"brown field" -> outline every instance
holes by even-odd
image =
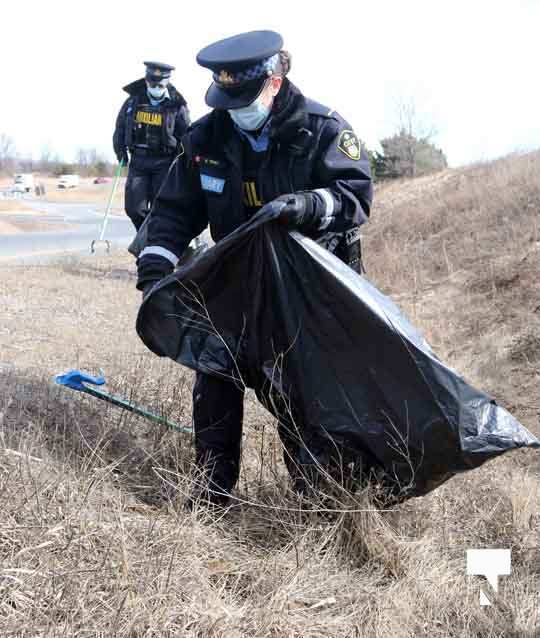
[[[301,509],[302,503],[289,491],[273,421],[250,395],[247,403],[242,473],[237,493],[239,506],[219,516],[181,509],[190,481],[192,450],[189,436],[175,434],[98,401],[53,385],[50,376],[71,367],[106,373],[110,388],[183,423],[190,424],[192,373],[147,352],[133,330],[140,297],[134,286],[134,263],[128,255],[64,261],[46,266],[3,266],[0,287],[3,320],[0,329],[0,504],[3,518],[0,527],[0,636],[154,636],[302,638],[351,637],[518,638],[540,636],[540,454],[525,450],[501,457],[472,472],[456,477],[426,497],[411,500],[390,512],[373,511],[368,493],[338,499],[341,513],[330,518]],[[378,188],[373,218],[363,242],[369,278],[400,305],[445,360],[513,412],[533,432],[540,435],[540,280],[540,239],[536,222],[540,203],[540,154],[530,154]],[[500,578],[498,596],[480,579],[465,575],[465,549],[485,547],[512,548],[513,575]],[[495,599],[492,607],[479,606],[479,585]]]
[[[45,176],[35,173],[34,178],[35,183],[42,182],[45,186],[46,190],[45,201],[61,203],[93,203],[99,208],[105,208],[107,204],[110,191],[112,187],[112,177],[110,183],[100,184],[93,184],[93,178],[80,178],[80,183],[78,187],[69,189],[57,189],[58,178],[54,177]],[[113,203],[112,213],[123,213],[124,205],[124,195],[125,179],[123,176],[119,181]],[[12,177],[4,177],[0,179],[0,188],[5,188],[12,184]]]
[[[81,203],[94,203],[99,207],[106,207],[112,186],[112,181],[104,184],[93,184],[93,178],[81,178],[79,186],[71,189],[57,189],[58,179],[48,178],[44,180],[46,188],[46,194],[45,199],[48,201],[62,203],[66,202]],[[120,178],[113,202],[113,211],[123,210],[125,178]]]

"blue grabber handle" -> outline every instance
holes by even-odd
[[[192,428],[180,425],[161,416],[155,414],[127,400],[84,385],[86,383],[98,386],[105,385],[106,382],[103,376],[95,377],[78,370],[71,370],[65,373],[54,376],[55,383],[68,387],[74,390],[88,394],[146,418],[155,423],[164,425],[176,431],[188,434],[192,434]]]

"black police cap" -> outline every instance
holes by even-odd
[[[243,107],[253,102],[262,90],[265,81],[276,69],[283,42],[281,35],[273,31],[252,31],[227,38],[214,43],[202,49],[196,56],[198,64],[213,71],[214,82],[209,88],[206,95],[206,103],[210,106],[217,109],[234,109]]]
[[[144,61],[146,68],[146,78],[149,80],[158,82],[164,79],[170,78],[172,70],[175,70],[175,67],[164,63],[152,61]]]

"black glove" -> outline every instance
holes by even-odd
[[[174,268],[171,262],[160,256],[159,255],[146,255],[137,259],[137,274],[138,276],[136,285],[137,289],[142,291],[146,289],[147,284],[152,284],[173,272]]]
[[[159,280],[151,280],[149,281],[145,281],[142,286],[142,298],[145,299],[146,297]]]
[[[308,191],[288,194],[276,198],[275,202],[285,202],[285,206],[281,210],[279,220],[291,227],[297,228],[303,230],[313,230],[317,228],[321,222],[320,213],[321,207],[316,207],[316,194]]]
[[[117,157],[118,163],[122,163],[124,165],[122,166],[127,166],[129,162],[128,152],[125,150],[121,153],[117,153]]]

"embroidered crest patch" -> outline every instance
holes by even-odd
[[[361,153],[361,143],[353,131],[349,130],[343,130],[338,141],[338,149],[341,151],[352,160],[359,160]]]
[[[345,232],[345,237],[347,245],[350,245],[354,243],[359,240],[360,240],[361,236],[360,227],[359,228],[358,226]]]

